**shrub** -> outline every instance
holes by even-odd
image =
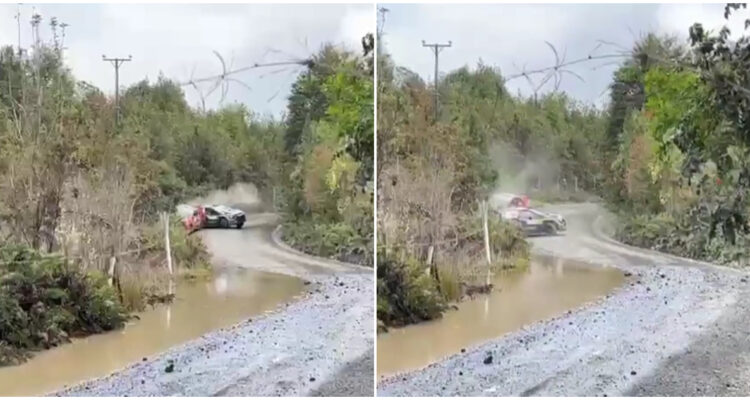
[[[319,219],[307,219],[283,222],[283,239],[293,247],[308,253],[363,265],[372,265],[372,242],[361,236],[354,227],[345,222],[326,222]]]
[[[529,257],[529,246],[522,231],[512,224],[489,215],[488,230],[494,268],[507,269],[524,266]],[[481,220],[475,217],[469,217],[464,219],[459,228],[459,247],[474,249],[474,261],[484,260],[485,256],[483,225]]]
[[[440,294],[432,277],[425,273],[426,266],[415,259],[409,258],[403,261],[387,256],[384,252],[378,255],[377,276],[377,291],[378,295],[377,308],[378,319],[388,326],[399,326],[437,318],[441,316],[446,307],[446,303]]]
[[[718,263],[730,266],[743,267],[750,264],[746,249],[750,246],[750,235],[740,233],[735,235],[735,244],[730,241],[718,226],[712,234],[708,224],[694,222],[697,218],[694,211],[690,210],[677,218],[666,213],[656,214],[646,214],[633,216],[623,215],[619,216],[620,223],[615,234],[616,239],[631,245],[685,257]]]
[[[210,260],[206,247],[199,235],[189,234],[183,226],[180,218],[176,216],[172,216],[170,220],[170,241],[172,261],[175,268],[188,269],[210,269]],[[164,230],[164,226],[163,222],[156,222],[145,229],[142,239],[142,246],[151,250],[152,253],[165,254]]]
[[[18,246],[1,246],[0,251],[0,361],[8,362],[19,359],[23,351],[51,347],[67,341],[69,336],[90,334],[120,328],[128,317],[114,291],[100,274],[83,272],[59,256],[42,255],[26,247]],[[12,352],[8,348],[18,350]]]

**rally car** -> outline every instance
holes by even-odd
[[[566,230],[567,226],[566,221],[562,215],[542,212],[534,209],[522,207],[507,208],[502,214],[502,218],[515,224],[521,228],[527,234],[538,234],[555,235]]]
[[[242,228],[246,220],[246,216],[243,211],[222,205],[210,205],[206,206],[199,206],[195,208],[191,216],[187,217],[184,221],[185,227],[188,231],[193,231],[205,228],[227,228],[234,227],[238,229]]]

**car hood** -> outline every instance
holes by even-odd
[[[550,213],[549,215],[548,213],[548,217],[555,219],[561,222],[564,222],[565,220],[563,216],[559,214],[554,214]]]

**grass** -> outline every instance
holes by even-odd
[[[162,223],[155,223],[145,229],[141,246],[150,250],[138,259],[124,261],[120,266],[120,298],[125,308],[131,312],[144,310],[151,299],[167,298],[163,296],[168,290],[168,283],[171,278],[166,263],[166,253]],[[195,280],[208,278],[212,273],[212,269],[207,250],[199,235],[188,235],[178,217],[172,217],[170,223],[170,242],[173,267],[176,275],[173,279],[182,280]]]
[[[142,267],[132,270],[126,270],[120,276],[119,288],[120,298],[123,305],[129,312],[143,311],[146,308],[148,300],[152,295],[164,294],[167,290],[169,279],[168,272],[163,268],[160,272],[157,268]]]
[[[462,283],[461,272],[461,267],[454,264],[439,266],[438,269],[440,278],[439,287],[440,292],[447,302],[456,302],[460,300],[462,296],[461,281]]]

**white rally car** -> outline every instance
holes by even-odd
[[[523,207],[512,207],[502,211],[502,218],[515,224],[521,228],[527,234],[539,234],[554,235],[566,231],[567,227],[566,220],[560,214],[546,213],[534,209]]]

